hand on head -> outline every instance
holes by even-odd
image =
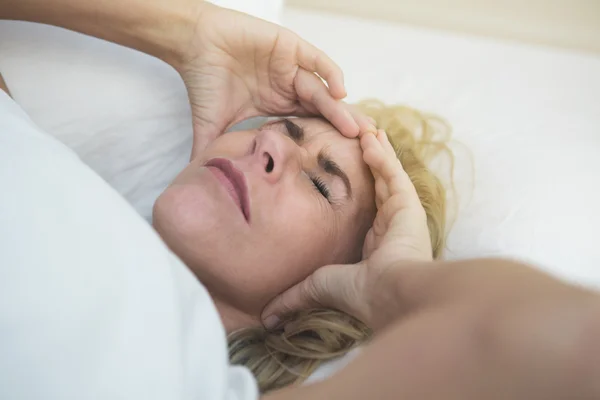
[[[212,140],[236,123],[248,118],[261,115],[323,115],[346,137],[356,137],[360,131],[373,130],[370,120],[340,101],[346,94],[342,71],[326,54],[287,29],[245,14],[222,8],[207,3],[201,13],[189,45],[180,65],[175,66],[182,76],[186,84],[192,108],[194,128],[194,144],[192,158]]]
[[[369,302],[368,293],[386,270],[401,261],[432,261],[432,250],[425,212],[413,184],[402,166],[384,131],[378,131],[376,136],[369,132],[363,134],[360,139],[364,160],[370,168],[375,180],[377,214],[372,227],[367,234],[363,249],[363,260],[357,264],[347,265],[328,265],[317,270],[307,278],[275,298],[265,309],[262,314],[264,325],[270,328],[278,324],[283,315],[303,309],[324,307],[338,309],[356,317],[371,327],[381,326],[380,316],[374,314]]]

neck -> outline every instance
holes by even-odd
[[[241,310],[237,308],[217,297],[213,297],[213,301],[218,311],[227,334],[229,334],[239,329],[259,326],[263,326],[259,315],[254,315]]]

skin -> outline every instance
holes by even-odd
[[[324,120],[315,118],[297,118],[272,122],[258,129],[225,134],[216,139],[180,173],[155,203],[153,218],[155,228],[170,247],[191,269],[207,288],[215,301],[228,331],[252,325],[260,325],[260,313],[268,302],[324,265],[360,261],[364,239],[375,217],[374,184],[372,174],[363,160],[359,140],[344,138],[338,130]],[[251,220],[247,222],[239,207],[205,163],[213,158],[228,158],[244,175],[248,186]],[[318,156],[323,150],[347,175],[351,188],[349,193],[342,178],[326,173],[318,163]],[[312,179],[318,177],[325,186],[329,199],[315,187]],[[298,138],[292,123],[303,129],[303,139]]]

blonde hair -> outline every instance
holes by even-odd
[[[288,316],[278,329],[268,331],[261,327],[242,329],[229,335],[229,355],[232,363],[247,366],[257,379],[261,393],[304,381],[322,362],[341,356],[370,338],[371,330],[360,321],[340,311],[327,309],[303,310]],[[440,118],[403,106],[386,107],[381,102],[370,100],[356,105],[360,110],[375,120],[378,128],[385,130],[405,170],[415,186],[421,202],[426,212],[434,259],[440,257],[445,244],[446,204],[446,194],[443,185],[427,166],[430,161],[442,153],[452,157],[447,145],[450,133],[448,125]]]

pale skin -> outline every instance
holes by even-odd
[[[372,233],[365,250],[366,259],[355,265],[336,265],[318,271],[274,300],[264,311],[264,318],[312,305],[336,307],[358,317],[376,329],[376,338],[347,369],[320,384],[285,389],[262,397],[273,400],[346,398],[350,399],[531,399],[600,399],[600,351],[597,339],[600,335],[600,294],[567,284],[521,264],[502,260],[476,260],[456,262],[431,262],[420,258],[424,253],[418,250],[409,257],[394,255],[392,248],[425,243],[419,233],[414,237],[403,235],[405,218],[397,217],[409,209],[417,212],[399,162],[392,157],[383,138],[366,132],[361,139],[365,159],[376,179],[379,226]],[[0,0],[0,18],[19,19],[48,23],[107,39],[147,52],[172,64],[185,80],[194,112],[195,148],[200,149],[235,122],[252,115],[322,113],[345,135],[351,137],[373,129],[364,117],[346,114],[347,108],[337,101],[345,95],[341,72],[329,58],[288,31],[240,14],[227,12],[197,1],[106,0],[101,2],[77,0]],[[249,57],[280,62],[247,65]],[[330,84],[328,89],[310,72],[317,72]],[[284,38],[282,46],[275,46],[275,38]]]

